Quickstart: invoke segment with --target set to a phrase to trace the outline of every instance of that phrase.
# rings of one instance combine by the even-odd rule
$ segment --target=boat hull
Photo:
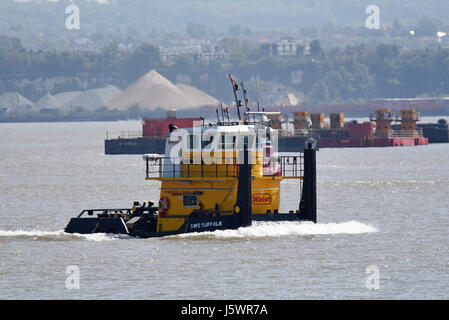
[[[115,217],[103,218],[85,217],[72,218],[65,229],[66,233],[90,234],[95,233],[126,234],[134,237],[145,238],[160,237],[180,234],[221,230],[234,230],[240,228],[239,216],[235,215],[210,216],[200,217],[188,217],[185,222],[178,230],[170,231],[158,231],[151,227],[146,230],[141,229],[139,230],[127,229],[127,221],[122,217]],[[252,221],[269,221],[273,222],[292,221],[308,221],[308,219],[302,217],[297,213],[284,213],[268,214],[252,214]]]

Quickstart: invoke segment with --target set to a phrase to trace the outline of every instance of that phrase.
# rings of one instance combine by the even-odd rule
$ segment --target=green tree
[[[111,71],[122,72],[123,68],[123,62],[125,53],[120,50],[119,44],[115,41],[111,41],[103,46],[100,51],[99,55],[99,59],[97,62],[96,68],[104,72]]]
[[[418,36],[436,36],[436,34],[439,30],[437,29],[441,26],[441,22],[435,19],[433,19],[429,17],[424,17],[417,22],[415,29],[415,34]]]
[[[320,104],[318,103],[328,102],[330,99],[329,89],[327,85],[324,81],[320,81],[313,86],[311,91],[309,95],[308,96],[308,101],[314,104]]]
[[[161,57],[159,47],[148,43],[144,43],[135,49],[131,55],[127,59],[125,65],[125,75],[127,79],[131,82],[136,80],[145,74],[152,69],[160,66],[161,62]]]
[[[312,41],[311,41],[309,45],[310,45],[310,52],[312,56],[317,57],[323,57],[324,55],[324,51],[319,40],[314,40]]]

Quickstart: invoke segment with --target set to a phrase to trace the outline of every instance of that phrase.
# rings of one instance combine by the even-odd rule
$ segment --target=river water
[[[322,149],[317,154],[318,224],[282,223],[261,223],[237,230],[192,234],[156,239],[140,239],[101,234],[83,236],[65,234],[63,230],[70,218],[86,208],[113,207],[130,207],[133,200],[157,200],[159,196],[159,182],[144,180],[144,163],[140,155],[104,156],[105,131],[140,130],[139,121],[114,122],[0,124],[0,299],[449,299],[449,143],[415,147],[335,149]],[[297,209],[300,190],[293,180],[282,183],[282,210]]]

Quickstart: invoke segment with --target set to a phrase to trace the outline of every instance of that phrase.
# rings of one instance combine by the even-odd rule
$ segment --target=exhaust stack
[[[251,181],[252,183],[251,172],[252,166],[249,161],[248,150],[248,146],[245,142],[244,147],[244,160],[243,164],[239,163],[239,168],[237,196],[236,204],[234,207],[234,211],[238,216],[238,222],[240,227],[246,227],[252,225],[252,191]]]
[[[307,147],[304,151],[304,177],[303,181],[301,198],[300,202],[299,215],[300,220],[310,221],[317,222],[317,204],[316,181],[316,149],[313,148],[311,142],[309,142]]]

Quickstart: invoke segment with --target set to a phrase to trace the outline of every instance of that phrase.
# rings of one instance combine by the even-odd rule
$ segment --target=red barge
[[[424,137],[422,132],[430,134],[435,131],[434,124],[429,128],[416,124],[421,118],[420,113],[413,109],[400,111],[400,113],[394,112],[390,109],[380,109],[370,116],[368,122],[360,123],[356,121],[344,122],[344,113],[330,113],[330,125],[324,122],[324,113],[311,113],[304,111],[293,111],[293,121],[284,122],[282,114],[270,115],[271,125],[274,129],[278,129],[280,133],[278,144],[278,152],[296,152],[305,148],[309,133],[319,148],[352,147],[385,147],[426,145],[430,142],[428,136]],[[195,123],[202,123],[204,118],[176,118],[176,110],[169,110],[165,119],[144,119],[142,123],[142,131],[136,132],[121,132],[117,139],[108,134],[105,143],[105,154],[137,154],[154,153],[163,154],[165,150],[165,140],[168,133],[170,124],[179,128],[191,128]],[[434,142],[447,142],[448,133],[447,126],[443,123],[439,129],[442,134],[433,134]]]
[[[420,119],[420,115],[415,109],[407,110],[401,110],[400,113],[393,113],[391,109],[378,109],[375,113],[370,115],[370,122],[359,123],[352,121],[345,125],[343,121],[343,113],[332,113],[330,117],[330,128],[324,128],[324,114],[320,114],[317,120],[317,114],[311,114],[313,131],[318,140],[319,148],[334,147],[386,147],[427,145],[429,141],[422,133],[422,129],[417,127],[417,123]]]

